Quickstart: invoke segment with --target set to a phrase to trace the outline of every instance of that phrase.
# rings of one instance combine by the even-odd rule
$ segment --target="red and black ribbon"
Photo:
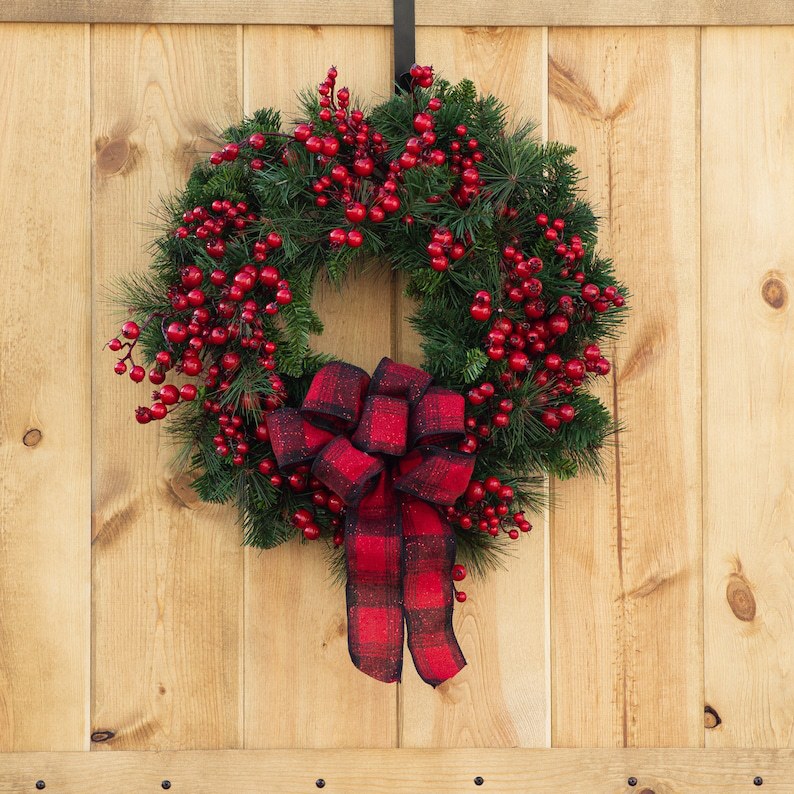
[[[311,463],[313,474],[346,503],[345,545],[347,572],[348,643],[353,663],[366,674],[388,683],[401,679],[404,630],[407,626],[408,644],[418,674],[433,687],[457,674],[466,663],[452,628],[454,597],[451,573],[455,558],[455,535],[438,506],[452,505],[465,490],[473,472],[475,458],[440,446],[464,438],[464,397],[454,392],[433,386],[428,372],[383,358],[371,379],[362,369],[337,361],[324,366],[315,376],[300,410],[285,408],[269,413],[267,421],[275,457],[281,470]]]

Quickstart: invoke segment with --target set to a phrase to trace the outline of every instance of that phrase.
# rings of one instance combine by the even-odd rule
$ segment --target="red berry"
[[[562,357],[555,353],[550,353],[545,357],[544,362],[546,368],[554,372],[562,370],[563,362]]]
[[[188,401],[194,400],[197,395],[197,387],[193,384],[185,384],[179,389],[180,396],[183,400]]]
[[[162,402],[156,402],[151,406],[150,411],[152,418],[156,420],[161,420],[167,415],[168,411],[166,405]]]
[[[561,314],[553,314],[548,320],[548,327],[551,333],[557,336],[563,335],[569,330],[570,324],[568,318]]]
[[[585,371],[584,363],[579,359],[571,359],[565,363],[564,368],[565,375],[572,380],[578,380],[584,377]]]
[[[515,372],[526,372],[529,363],[529,359],[527,355],[521,351],[513,351],[508,358],[508,367]]]
[[[469,483],[465,492],[465,500],[471,502],[477,502],[482,500],[485,495],[485,490],[481,482],[474,480]]]
[[[488,382],[484,382],[479,386],[479,390],[489,399],[494,396],[495,392],[495,388],[492,383]]]
[[[327,506],[328,510],[332,513],[337,514],[341,512],[344,506],[342,499],[336,494],[332,494],[328,497]]]
[[[461,603],[465,602],[467,600],[467,596],[465,592],[463,591],[457,591],[455,595],[456,600]]]
[[[160,389],[159,396],[160,400],[166,405],[172,405],[177,403],[179,399],[179,391],[176,386],[169,384],[164,386]]]
[[[354,229],[347,233],[347,245],[352,248],[360,247],[363,243],[364,238],[362,233],[356,229]]]
[[[473,319],[479,322],[485,322],[491,317],[492,311],[491,307],[488,305],[480,303],[473,303],[470,308],[470,313]]]
[[[344,245],[347,240],[347,234],[342,228],[337,228],[332,230],[329,234],[329,241],[332,246],[339,246]]]
[[[303,533],[304,537],[308,540],[317,540],[320,536],[320,529],[318,525],[314,522],[310,522],[303,527]]]
[[[546,227],[548,224],[548,215],[544,214],[545,213],[541,213],[536,216],[536,222],[538,226],[542,227]]]
[[[464,565],[460,564],[455,564],[452,569],[452,577],[454,581],[461,581],[467,577],[467,571]]]
[[[598,361],[601,357],[601,352],[599,346],[594,344],[585,346],[583,353],[585,360],[589,362],[594,362]]]
[[[122,334],[125,338],[133,340],[138,338],[140,334],[140,329],[137,323],[129,321],[124,323],[121,330]]]
[[[107,346],[110,350],[115,352],[119,351],[122,347],[122,342],[118,338],[114,338],[108,341]]]
[[[508,427],[510,423],[510,417],[507,413],[499,412],[494,415],[492,422],[495,427],[502,428]]]
[[[182,323],[176,322],[171,322],[166,329],[166,338],[173,343],[181,343],[185,341],[188,335],[187,329]]]
[[[575,410],[573,406],[569,404],[562,404],[558,410],[558,414],[561,420],[566,423],[570,422],[574,419],[575,415]]]
[[[148,408],[142,407],[138,407],[135,412],[135,417],[137,422],[141,424],[146,424],[150,422],[152,418],[151,414]]]
[[[582,298],[587,302],[592,303],[600,296],[600,290],[595,284],[589,283],[582,286],[581,291]]]
[[[484,485],[485,489],[488,493],[496,493],[498,490],[501,484],[498,478],[494,476],[490,476],[484,481]]]
[[[510,502],[514,497],[514,493],[513,489],[509,486],[501,486],[497,493],[498,498],[504,502]]]
[[[140,382],[144,380],[146,374],[145,369],[141,366],[137,365],[132,367],[129,374],[131,379],[135,382]]]
[[[360,223],[366,218],[367,211],[364,205],[359,202],[353,202],[348,205],[345,211],[345,215],[348,221],[355,224]]]
[[[124,374],[127,370],[127,364],[123,361],[118,361],[114,366],[114,372],[119,375]]]

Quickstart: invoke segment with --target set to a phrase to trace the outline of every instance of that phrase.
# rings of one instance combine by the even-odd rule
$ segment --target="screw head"
[[[636,786],[638,781],[636,777],[632,776],[633,777],[629,777],[627,781],[628,785],[632,787]]]
[[[161,784],[161,787],[166,790],[171,788],[171,782],[168,780],[163,780]]]
[[[482,786],[484,783],[484,778],[480,776],[476,776],[473,781],[476,786]]]
[[[35,784],[36,789],[41,790],[42,790],[46,787],[46,783],[42,780],[38,780]]]
[[[756,776],[753,780],[753,782],[755,786],[759,786],[763,785],[763,778],[759,776]]]
[[[324,788],[326,784],[325,780],[321,778],[320,778],[315,781],[316,788]]]

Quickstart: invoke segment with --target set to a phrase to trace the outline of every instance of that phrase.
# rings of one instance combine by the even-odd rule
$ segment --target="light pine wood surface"
[[[0,755],[0,794],[34,791],[37,780],[61,794],[137,794],[162,791],[167,780],[168,790],[204,794],[307,794],[320,790],[334,794],[472,794],[495,791],[505,794],[548,794],[557,790],[579,794],[745,794],[758,791],[776,794],[790,794],[794,770],[794,750],[702,750],[679,748],[675,749],[458,749],[218,751],[85,753],[32,753]]]
[[[703,163],[703,225],[704,334],[703,338],[704,484],[704,530],[705,698],[723,722],[706,736],[708,746],[791,747],[794,743],[794,376],[792,293],[794,289],[794,92],[794,37],[789,30],[752,29],[704,31],[702,58],[703,90]]]
[[[787,0],[718,0],[599,0],[570,0],[566,4],[554,0],[415,0],[415,12],[417,25],[456,27],[461,26],[548,26],[785,25],[794,23],[794,6]],[[0,21],[123,23],[243,24],[338,25],[350,27],[393,24],[393,0],[374,0],[364,3],[353,0],[307,0],[297,3],[285,3],[278,0],[244,0],[220,6],[212,0],[20,0],[6,0],[0,8]]]
[[[87,748],[91,621],[91,466],[92,410],[91,372],[94,347],[91,337],[92,282],[90,248],[89,53],[88,26],[49,26],[0,25],[0,48],[6,61],[0,77],[0,133],[3,160],[0,169],[0,212],[5,220],[0,298],[0,568],[0,750],[78,750]],[[29,102],[33,94],[41,105],[35,109]]]
[[[486,582],[465,581],[469,599],[454,615],[469,668],[435,691],[419,682],[408,661],[402,686],[382,686],[354,670],[347,655],[343,590],[329,581],[321,549],[296,543],[265,553],[242,548],[233,510],[202,505],[170,466],[172,448],[154,426],[137,427],[131,413],[147,391],[112,374],[112,356],[100,349],[117,327],[104,290],[118,274],[145,267],[157,197],[176,189],[222,127],[261,104],[294,112],[296,91],[319,80],[332,62],[356,94],[385,96],[391,79],[391,4],[370,3],[347,25],[351,4],[237,5],[221,18],[202,0],[159,4],[10,3],[0,17],[121,21],[147,24],[0,24],[4,68],[0,75],[0,199],[5,223],[0,368],[0,791],[26,791],[43,778],[49,791],[155,791],[170,774],[179,792],[311,791],[321,776],[330,792],[433,791],[741,792],[794,790],[791,749],[794,744],[794,566],[792,328],[794,173],[794,29],[787,4],[572,2],[569,17],[545,4],[417,3],[417,55],[447,77],[469,76],[510,103],[514,117],[535,117],[539,135],[575,144],[587,194],[602,217],[601,246],[633,291],[627,331],[609,350],[615,368],[599,392],[623,427],[605,456],[605,479],[550,484],[553,508],[518,545],[509,569]],[[373,263],[341,292],[322,285],[315,300],[329,330],[317,344],[371,370],[383,354],[418,364],[418,342],[403,319],[410,309],[388,269]],[[151,25],[191,15],[197,24]]]
[[[699,335],[700,331],[698,31],[691,29],[652,29],[551,30],[549,36],[549,136],[578,146],[577,161],[587,177],[587,191],[602,215],[600,244],[634,294],[626,332],[608,351],[614,372],[602,395],[623,427],[606,455],[607,483],[588,477],[555,484],[551,534],[553,694],[553,744],[561,746],[685,746],[702,744],[701,524]]]

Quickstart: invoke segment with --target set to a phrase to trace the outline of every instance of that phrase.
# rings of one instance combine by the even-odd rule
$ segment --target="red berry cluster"
[[[257,364],[271,373],[275,368],[276,343],[265,338],[263,316],[272,316],[293,299],[289,284],[274,265],[261,265],[269,255],[281,248],[283,240],[273,231],[265,239],[254,242],[249,253],[253,261],[232,272],[217,267],[208,274],[193,263],[182,267],[178,281],[169,287],[167,295],[173,311],[152,314],[141,328],[132,320],[122,326],[120,338],[111,339],[107,345],[113,352],[126,351],[113,368],[117,374],[125,374],[130,363],[129,377],[136,383],[147,377],[144,368],[134,363],[133,354],[142,330],[155,321],[159,322],[166,347],[155,354],[155,365],[148,374],[151,383],[158,386],[164,383],[167,372],[172,371],[188,377],[199,378],[208,389],[228,390],[241,365],[241,353],[227,348],[232,342],[242,350],[258,351]],[[153,393],[151,406],[137,408],[136,419],[141,424],[164,418],[181,400],[193,401],[199,391],[194,384],[185,384],[180,389],[168,384]],[[186,231],[202,239],[201,230],[212,224],[212,234],[221,233],[218,224],[203,207],[198,207],[183,216],[192,226]],[[243,211],[246,207],[218,201],[213,203],[213,212]],[[210,401],[204,405],[207,413],[221,413],[219,403]],[[228,454],[228,445],[218,443],[219,454]],[[220,237],[206,242],[217,247]],[[245,445],[243,440],[243,451],[234,453],[244,457]]]
[[[552,306],[545,296],[543,278],[544,262],[539,256],[528,256],[519,249],[517,239],[502,248],[501,255],[503,278],[498,315],[483,341],[487,356],[494,361],[505,361],[507,367],[500,380],[507,392],[531,372],[535,384],[544,387],[550,384],[548,392],[541,395],[540,403],[548,403],[549,399],[572,394],[574,389],[582,384],[587,372],[605,376],[611,367],[596,345],[588,345],[582,356],[564,360],[554,349],[575,323],[592,322],[593,313],[606,311],[610,304],[620,307],[625,301],[613,285],[601,291],[595,284],[585,283],[585,273],[580,270],[573,270],[576,262],[585,257],[585,248],[579,235],[571,235],[569,245],[564,240],[565,221],[558,217],[550,223],[547,215],[542,213],[534,218],[546,241],[556,244],[553,254],[560,259],[554,261],[555,277],[572,282],[571,290],[558,297]],[[570,403],[543,408],[539,419],[552,431],[575,418],[575,410]],[[469,314],[478,322],[489,322],[495,310],[493,295],[481,289],[473,297]],[[506,426],[509,420],[497,414],[493,417]],[[472,404],[478,404],[476,392]]]
[[[510,514],[510,505],[514,498],[513,488],[503,484],[496,476],[489,476],[481,480],[471,480],[460,504],[446,509],[448,519],[465,530],[476,529],[496,537],[503,531],[512,539],[519,538],[519,531],[528,532],[533,528],[521,512]]]

